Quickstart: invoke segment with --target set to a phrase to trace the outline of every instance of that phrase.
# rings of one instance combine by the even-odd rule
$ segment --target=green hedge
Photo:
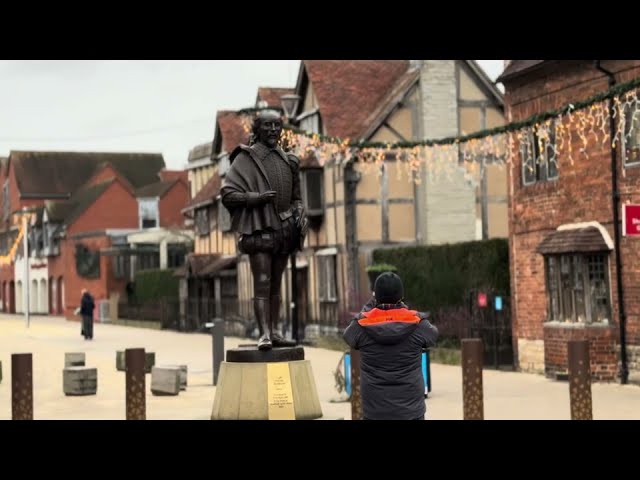
[[[478,241],[432,246],[403,247],[391,249],[378,249],[373,252],[373,262],[378,263],[387,263],[397,266],[397,272],[403,280],[405,291],[405,298],[410,307],[427,310],[434,312],[442,307],[457,306],[464,306],[466,295],[471,288],[490,289],[505,296],[509,296],[509,267],[508,244],[507,239],[493,239],[484,241]]]
[[[154,270],[145,270],[136,273],[135,284],[135,298],[137,302],[142,303],[157,300],[164,297],[177,298],[179,295],[179,278],[174,275],[174,270],[164,270],[156,269]]]

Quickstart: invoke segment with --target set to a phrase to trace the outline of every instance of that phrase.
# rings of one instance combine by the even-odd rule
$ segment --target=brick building
[[[569,126],[566,121],[550,130],[554,134],[542,139],[530,128],[521,139],[509,179],[511,191],[509,209],[513,335],[520,370],[543,371],[550,377],[567,371],[567,341],[573,339],[588,339],[590,343],[591,367],[594,379],[610,381],[618,378],[622,363],[621,342],[625,341],[630,382],[640,379],[640,242],[639,238],[621,237],[618,253],[615,247],[611,136],[603,142],[603,133],[610,134],[608,121],[601,126],[597,142],[589,138],[586,149],[574,123]],[[562,61],[512,60],[499,79],[505,85],[505,104],[508,121],[513,122],[584,100],[609,89],[610,81],[620,84],[640,77],[640,61]],[[640,112],[634,101],[624,108],[625,134],[614,150],[621,203],[640,203],[640,163],[638,156]],[[620,259],[624,310],[626,314],[626,328],[621,336],[616,253]],[[564,145],[555,135],[561,132],[560,126],[573,134],[569,137],[563,133]],[[567,153],[569,144],[574,152],[571,160]],[[615,115],[616,129],[622,115]],[[613,75],[608,76],[598,65]]]
[[[131,257],[131,251],[119,257],[112,255],[113,247],[127,247],[127,235],[145,229],[180,229],[185,222],[180,210],[189,197],[186,173],[164,170],[164,161],[161,154],[59,152],[13,152],[2,163],[0,181],[3,186],[3,195],[0,210],[3,214],[0,232],[0,276],[3,310],[9,312],[24,312],[26,261],[22,253],[23,217],[28,216],[28,253],[29,310],[34,313],[52,313],[70,316],[79,302],[79,290],[86,286],[97,299],[107,299],[112,292],[122,292],[132,273],[120,257]]]

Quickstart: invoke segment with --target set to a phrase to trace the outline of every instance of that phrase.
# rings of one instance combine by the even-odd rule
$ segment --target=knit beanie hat
[[[378,276],[375,282],[374,289],[375,296],[377,303],[394,304],[400,301],[404,296],[403,284],[401,278],[396,274],[392,272],[384,272]]]

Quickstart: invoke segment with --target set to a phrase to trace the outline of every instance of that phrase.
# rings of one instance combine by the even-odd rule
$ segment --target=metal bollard
[[[360,384],[360,351],[352,348],[350,353],[351,369],[351,420],[362,420],[363,418],[362,404]]]
[[[462,339],[462,371],[463,393],[463,420],[484,420],[482,371],[483,365],[483,344],[481,339]]]
[[[135,349],[125,349],[125,356],[126,386],[126,420],[146,420],[146,414],[145,362],[146,357],[144,348],[137,348]]]
[[[568,363],[569,373],[571,420],[593,420],[592,409],[591,374],[589,351],[589,344],[588,340],[568,341]]]
[[[31,352],[24,354],[12,354],[12,420],[33,420],[33,387],[32,356]]]

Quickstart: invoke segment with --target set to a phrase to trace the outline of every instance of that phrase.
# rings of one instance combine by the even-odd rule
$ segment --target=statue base
[[[212,412],[211,420],[312,420],[323,416],[310,361],[304,359],[304,351],[302,347],[291,347],[275,348],[265,351],[258,350],[256,346],[244,346],[240,348],[227,350],[226,361],[221,363]]]

